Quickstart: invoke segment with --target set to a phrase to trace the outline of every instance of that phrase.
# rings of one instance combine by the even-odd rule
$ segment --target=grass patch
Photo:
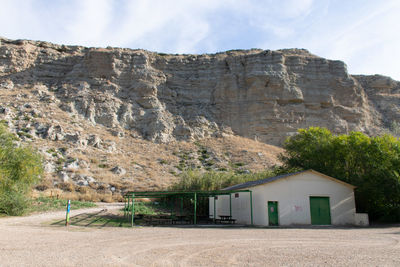
[[[58,199],[46,197],[39,197],[39,198],[32,200],[32,204],[29,210],[29,212],[40,212],[51,211],[62,210],[66,209],[67,201],[67,200],[62,199]],[[95,203],[91,202],[72,200],[71,203],[71,209],[74,210],[83,208],[87,208],[96,207]]]
[[[149,215],[153,215],[161,213],[170,213],[170,207],[171,203],[169,203],[161,201],[162,202],[135,202],[135,214]]]
[[[140,214],[153,215],[157,213],[158,211],[158,207],[152,202],[148,203],[144,202],[136,202],[135,205],[135,214]]]
[[[107,168],[111,167],[107,164],[103,163],[101,164],[99,164],[98,167],[101,168]]]
[[[205,164],[206,166],[210,167],[214,165],[216,163],[212,160],[208,160],[210,161],[206,161]]]
[[[238,168],[236,167],[241,167],[245,165],[245,163],[243,162],[235,162],[237,163],[233,163],[232,166]]]
[[[27,138],[32,139],[32,135],[29,134],[23,131],[19,131],[18,133],[17,131],[17,135],[20,137],[25,136]]]
[[[60,157],[60,159],[59,157],[56,161],[56,164],[59,165],[63,164],[65,161],[65,159]]]
[[[168,164],[168,161],[164,159],[160,159],[162,160],[159,160],[159,163],[162,165]]]

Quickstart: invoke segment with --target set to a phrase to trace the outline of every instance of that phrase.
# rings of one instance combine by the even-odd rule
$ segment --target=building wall
[[[314,173],[310,172],[305,172],[255,187],[249,188],[253,193],[253,221],[255,225],[268,225],[268,201],[278,201],[279,225],[304,225],[311,224],[310,204],[309,201],[310,196],[316,196],[329,197],[330,201],[331,223],[334,225],[339,225],[354,224],[355,208],[354,193],[352,188]],[[250,206],[249,193],[239,193],[239,198],[235,198],[232,193],[232,217],[237,220],[237,223],[250,224]],[[220,196],[216,202],[216,215],[229,215],[229,196]],[[210,198],[210,215],[214,212],[213,204],[214,204],[213,198]]]

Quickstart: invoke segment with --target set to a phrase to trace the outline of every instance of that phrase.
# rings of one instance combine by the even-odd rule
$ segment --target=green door
[[[329,225],[331,224],[330,205],[329,201],[329,197],[310,197],[310,202],[311,220],[311,224],[314,225]]]
[[[268,201],[268,211],[269,225],[272,226],[276,226],[279,224],[278,221],[278,202],[276,201]]]

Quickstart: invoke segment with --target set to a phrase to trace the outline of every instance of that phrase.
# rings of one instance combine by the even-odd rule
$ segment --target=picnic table
[[[215,222],[218,223],[218,222],[222,224],[223,223],[229,223],[234,224],[236,221],[236,219],[232,219],[232,216],[228,215],[217,215],[221,218],[220,219],[216,219]]]
[[[176,215],[173,217],[176,217],[172,220],[172,224],[185,224],[183,223],[188,224],[192,221],[191,220],[188,215]]]

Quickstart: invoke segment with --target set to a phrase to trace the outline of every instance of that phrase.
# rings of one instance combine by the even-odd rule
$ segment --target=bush
[[[10,215],[21,215],[29,207],[29,200],[27,196],[33,185],[37,183],[40,179],[43,171],[41,158],[39,154],[29,146],[17,145],[16,141],[16,137],[7,131],[4,125],[0,125],[0,212]]]
[[[11,191],[7,192],[2,192],[0,196],[0,213],[3,213],[16,216],[23,215],[25,211],[29,208],[30,204],[30,200],[27,196],[25,192],[17,191]]]
[[[246,182],[258,180],[263,179],[277,175],[278,169],[261,171],[263,172],[244,174],[239,174],[234,172],[230,172],[212,171],[203,172],[199,170],[194,170],[190,169],[180,174],[178,182],[171,186],[171,190],[219,190],[229,186]]]

